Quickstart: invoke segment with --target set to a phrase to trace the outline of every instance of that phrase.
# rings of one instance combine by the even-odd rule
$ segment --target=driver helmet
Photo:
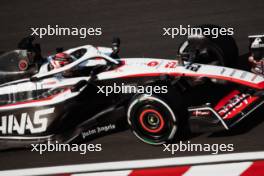
[[[73,62],[73,60],[72,56],[66,53],[60,52],[62,53],[57,53],[50,61],[50,65],[51,65],[53,69],[57,69],[69,64]]]

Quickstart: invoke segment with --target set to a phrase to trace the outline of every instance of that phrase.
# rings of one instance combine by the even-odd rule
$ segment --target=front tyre
[[[178,117],[174,112],[172,108],[161,98],[153,95],[151,96],[143,94],[137,97],[129,104],[127,114],[129,124],[133,133],[141,140],[146,143],[153,145],[160,145],[172,141],[175,135],[178,130],[178,121],[179,121]]]

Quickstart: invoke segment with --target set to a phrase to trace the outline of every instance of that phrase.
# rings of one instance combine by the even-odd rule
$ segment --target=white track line
[[[252,165],[252,162],[242,162],[240,163],[228,163],[222,164],[208,165],[204,165],[194,166],[190,168],[187,172],[182,175],[185,176],[225,176],[236,176],[240,175]]]
[[[198,165],[190,167],[187,171],[184,172],[182,176],[231,176],[238,176],[245,172],[253,163],[254,162],[240,162],[238,163],[234,163],[216,164]],[[71,176],[129,176],[132,172],[133,174],[133,170],[127,170],[123,171],[107,171],[101,172],[83,173],[71,174]],[[175,173],[173,173],[177,176],[181,174]],[[146,176],[151,174],[146,172]],[[142,172],[141,174],[138,175],[142,175]],[[136,175],[135,172],[134,175]],[[166,175],[166,173],[163,174]]]
[[[259,160],[264,159],[264,151],[258,152],[236,153],[226,154],[212,155],[196,156],[180,157],[157,159],[136,160],[130,161],[125,161],[111,162],[88,164],[83,164],[69,165],[57,166],[34,168],[24,169],[20,169],[8,170],[0,171],[1,176],[13,175],[20,176],[39,175],[57,174],[64,173],[88,172],[109,171],[127,170],[137,168],[145,168],[156,167],[169,166],[184,165],[205,164],[210,163],[233,162],[246,161]]]
[[[70,176],[128,176],[131,172],[131,170],[127,170],[125,171],[119,171],[105,172],[89,173],[74,174]]]

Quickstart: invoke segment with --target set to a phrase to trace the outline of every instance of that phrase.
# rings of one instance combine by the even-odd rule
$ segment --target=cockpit
[[[39,59],[38,56],[34,50],[20,49],[11,51],[0,55],[0,84],[20,79],[27,78],[43,78],[53,76],[57,74],[63,73],[67,73],[68,76],[72,77],[72,75],[79,76],[90,76],[89,73],[95,73],[101,70],[103,71],[108,70],[120,65],[120,61],[113,57],[114,49],[106,47],[95,47],[91,45],[86,45],[74,48],[63,51],[63,54],[70,55],[73,59],[65,64],[65,58],[59,58],[57,63],[62,62],[61,66],[56,69],[49,69],[50,62],[49,58],[54,58],[52,57],[57,55],[47,57],[47,59],[43,59],[39,53]],[[53,67],[54,68],[56,66],[56,62]],[[118,49],[115,54],[117,55]]]

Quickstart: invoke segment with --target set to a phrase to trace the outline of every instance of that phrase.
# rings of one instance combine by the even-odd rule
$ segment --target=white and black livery
[[[178,56],[174,59],[138,58],[119,58],[116,51],[113,59],[113,48],[91,46],[90,44],[62,51],[74,57],[72,62],[62,67],[55,69],[51,69],[48,61],[42,58],[28,58],[33,54],[25,48],[5,53],[0,56],[1,66],[0,106],[0,143],[2,148],[20,147],[37,142],[57,141],[67,143],[92,138],[98,135],[97,127],[107,126],[111,125],[113,128],[107,132],[123,129],[128,125],[136,136],[141,140],[150,144],[156,145],[171,141],[176,138],[181,138],[184,130],[204,131],[229,130],[239,122],[264,104],[264,80],[263,75],[233,68],[230,64],[234,62],[226,61],[226,58],[237,57],[235,51],[228,55],[228,51],[217,41],[206,38],[200,36],[196,38],[192,36],[180,46]],[[151,94],[141,93],[112,93],[108,95],[98,91],[98,87],[115,85],[125,85],[148,86],[166,86],[166,93],[155,93]],[[234,41],[226,40],[226,45],[234,45]],[[14,67],[4,67],[7,62],[12,63]],[[120,41],[114,46],[119,48]]]

